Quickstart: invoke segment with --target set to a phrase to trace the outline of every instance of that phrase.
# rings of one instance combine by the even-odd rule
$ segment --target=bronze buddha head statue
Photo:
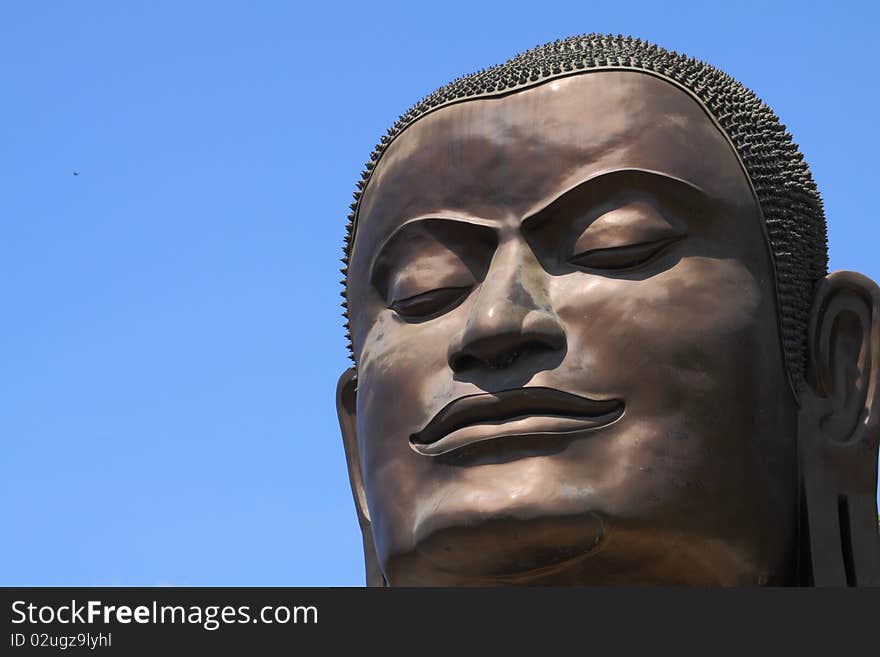
[[[880,293],[875,283],[853,272],[828,273],[825,222],[820,196],[796,145],[772,112],[754,94],[715,68],[635,39],[588,35],[548,44],[444,86],[407,111],[379,142],[358,184],[347,233],[343,271],[352,366],[339,380],[337,404],[370,585],[637,584],[694,585],[880,585],[880,547],[876,504],[880,358]]]

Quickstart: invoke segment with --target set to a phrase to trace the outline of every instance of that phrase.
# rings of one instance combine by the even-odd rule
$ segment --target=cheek
[[[641,280],[592,276],[586,281],[582,273],[560,278],[554,292],[558,299],[556,306],[567,331],[569,371],[582,373],[589,381],[589,389],[629,396],[635,389],[654,398],[665,397],[664,404],[668,409],[683,400],[677,396],[687,390],[688,396],[720,393],[719,388],[736,381],[750,366],[770,357],[776,348],[775,317],[772,304],[747,268],[738,260],[697,257],[683,258],[670,269]]]
[[[389,311],[381,311],[367,333],[359,360],[359,379],[363,386],[359,387],[358,404],[358,417],[367,426],[375,426],[376,419],[386,426],[392,421],[396,427],[400,421],[405,423],[408,434],[420,428],[444,404],[450,400],[454,383],[447,359],[448,347],[456,332],[460,330],[466,314],[461,306],[440,318],[417,324],[410,324],[396,317]],[[394,414],[388,417],[389,408]]]
[[[448,345],[458,327],[460,308],[456,308],[442,318],[419,324],[409,324],[396,318],[388,312],[381,311],[366,335],[359,359],[357,410],[358,434],[361,460],[368,494],[381,495],[381,491],[392,489],[396,499],[409,499],[416,491],[416,486],[429,470],[429,460],[415,453],[409,446],[409,436],[423,427],[443,405],[456,396],[452,374],[447,362]]]
[[[791,443],[794,427],[782,408],[788,393],[772,292],[762,285],[739,260],[690,257],[659,274],[639,281],[596,277],[580,285],[581,291],[559,290],[569,301],[561,306],[570,348],[563,369],[570,389],[622,397],[627,407],[614,440],[607,443],[607,462],[614,464],[595,476],[605,479],[603,504],[612,516],[649,518],[654,513],[684,527],[699,517],[711,526],[715,518],[747,517],[768,524],[786,516],[793,479]],[[577,476],[574,463],[571,476]]]
[[[611,447],[616,475],[644,486],[643,498],[665,505],[671,498],[684,509],[697,503],[694,493],[718,500],[743,498],[742,481],[757,481],[756,489],[766,491],[775,487],[769,472],[785,461],[786,442],[791,430],[779,416],[765,417],[761,411],[769,402],[778,407],[781,391],[787,392],[772,293],[763,289],[747,268],[735,259],[685,258],[666,271],[640,281],[597,277],[583,286],[579,304],[569,289],[564,312],[570,347],[565,370],[573,390],[579,377],[582,390],[621,397],[627,404],[620,435]],[[630,503],[621,498],[621,509]]]

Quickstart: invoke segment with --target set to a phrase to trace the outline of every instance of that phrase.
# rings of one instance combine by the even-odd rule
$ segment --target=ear
[[[801,482],[803,487],[813,584],[819,586],[880,586],[880,535],[878,531],[877,490],[878,442],[880,435],[880,367],[880,290],[872,280],[853,272],[834,272],[817,285],[810,318],[807,351],[807,384],[802,392],[802,405],[799,418],[799,443]]]
[[[338,382],[336,394],[337,414],[342,435],[350,483],[362,536],[365,562],[366,586],[385,586],[385,580],[377,559],[365,494],[361,469],[357,435],[356,401],[357,383],[356,369],[352,367],[342,373]]]

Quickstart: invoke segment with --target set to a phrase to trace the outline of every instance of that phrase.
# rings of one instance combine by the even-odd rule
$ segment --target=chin
[[[559,517],[557,510],[521,505],[516,508],[486,512],[453,510],[439,511],[421,520],[413,533],[414,541],[408,549],[383,557],[383,569],[390,584],[394,586],[486,586],[539,584],[570,570],[574,565],[600,550],[604,543],[606,526],[599,514],[587,511]]]
[[[424,537],[410,550],[385,557],[381,563],[390,586],[630,586],[743,587],[783,585],[791,581],[793,570],[793,545],[771,558],[764,546],[746,541],[725,541],[718,538],[632,526],[628,523],[618,523],[611,532],[611,523],[595,511],[567,517],[522,519],[498,517],[484,520],[480,524],[448,526]]]

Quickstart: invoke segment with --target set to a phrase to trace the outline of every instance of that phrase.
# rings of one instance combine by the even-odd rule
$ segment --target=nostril
[[[502,369],[511,365],[522,355],[529,349],[527,348],[520,348],[501,355],[497,358],[489,360],[488,365],[495,369]]]
[[[504,369],[510,367],[519,360],[526,358],[532,355],[545,354],[556,350],[555,346],[542,341],[535,341],[503,349],[472,349],[461,352],[450,359],[450,365],[453,371],[458,373],[468,370],[481,368],[498,369]]]
[[[481,360],[474,356],[469,354],[460,354],[450,359],[450,365],[452,370],[457,373],[483,366],[486,366]]]

